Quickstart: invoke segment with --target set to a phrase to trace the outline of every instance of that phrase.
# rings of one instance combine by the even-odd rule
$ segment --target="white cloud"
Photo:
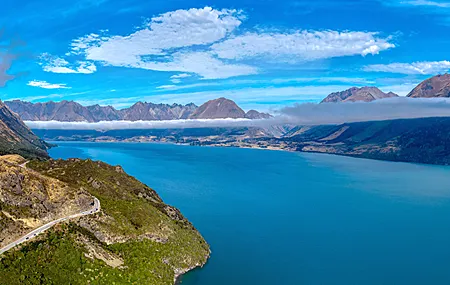
[[[450,2],[441,2],[422,0],[416,0],[414,1],[403,1],[399,3],[401,4],[415,6],[425,6],[443,8],[450,8]]]
[[[178,87],[175,85],[164,85],[156,87],[158,89],[170,89]]]
[[[226,63],[214,57],[211,53],[205,52],[177,52],[172,55],[168,61],[143,61],[137,62],[129,66],[132,67],[158,71],[169,71],[190,72],[198,74],[204,79],[214,79],[227,78],[237,76],[256,74],[257,73],[257,69],[251,66],[243,64],[236,64]]]
[[[91,62],[85,61],[79,61],[74,64],[70,64],[67,60],[59,57],[52,56],[46,53],[41,56],[41,60],[40,64],[44,71],[54,73],[74,73],[89,74],[93,73],[97,70],[95,64]]]
[[[191,77],[191,75],[186,73],[180,73],[182,74],[177,74],[170,77],[170,78],[174,79],[178,79],[183,78]]]
[[[336,57],[358,55],[365,56],[369,54],[375,55],[381,51],[396,47],[395,45],[389,42],[390,38],[381,38],[377,37],[377,33],[369,32],[349,32],[327,31],[295,31],[288,33],[271,32],[255,33],[248,33],[227,39],[222,42],[214,44],[212,47],[213,52],[221,58],[228,59],[243,59],[260,57],[264,57],[273,60],[280,60],[294,63],[300,61],[322,59]]]
[[[129,61],[129,59],[147,55],[156,55],[167,54],[164,50],[199,45],[211,44],[223,38],[228,34],[241,25],[240,15],[240,11],[227,9],[217,10],[210,7],[206,7],[201,9],[178,10],[162,14],[151,19],[148,24],[141,29],[129,35],[125,36],[100,37],[98,34],[92,34],[75,40],[72,46],[72,50],[78,54],[82,51],[86,53],[88,59],[104,61],[110,63],[120,61]]]
[[[69,87],[65,84],[59,84],[49,83],[45,81],[33,80],[31,81],[30,81],[26,84],[29,86],[37,87],[47,89],[69,89],[72,87]]]
[[[439,73],[446,72],[450,70],[450,61],[425,61],[421,62],[405,63],[401,63],[381,64],[369,65],[363,68],[364,71],[373,72],[384,72],[406,74],[419,74],[426,75]]]
[[[132,129],[158,129],[181,128],[215,127],[230,127],[249,126],[261,124],[264,120],[234,119],[228,118],[230,119],[205,119],[183,120],[148,121],[103,121],[94,123],[84,122],[71,122],[49,121],[26,121],[27,126],[33,129],[51,129],[74,130],[109,130]]]
[[[342,31],[314,31],[296,30],[288,32],[279,31],[271,32],[256,30],[242,34],[235,32],[245,18],[241,10],[225,9],[220,10],[207,7],[199,9],[177,10],[159,15],[149,19],[146,24],[127,35],[109,35],[105,32],[89,34],[73,40],[67,56],[82,56],[88,64],[96,63],[101,65],[145,69],[166,72],[180,72],[169,79],[174,84],[182,83],[182,79],[196,74],[202,79],[217,79],[256,74],[260,72],[259,68],[239,61],[254,58],[264,58],[266,62],[297,63],[304,61],[344,56],[377,54],[382,51],[395,47],[390,37],[383,38],[374,32]],[[74,72],[65,59],[59,59],[44,67],[54,72]]]
[[[149,20],[148,24],[128,36],[103,36],[96,34],[90,34],[72,41],[70,55],[84,55],[88,61],[102,62],[104,65],[137,68],[160,71],[195,73],[205,79],[213,79],[252,74],[256,73],[256,69],[250,66],[239,64],[228,64],[216,58],[204,49],[209,45],[224,38],[239,26],[243,17],[241,11],[228,9],[218,10],[208,7],[200,9],[178,10],[162,14]],[[187,51],[181,49],[195,46],[203,46],[203,51]],[[183,74],[172,78],[174,83],[178,83],[180,79],[189,76],[189,74]]]
[[[191,77],[191,74],[183,73],[179,74],[177,74],[170,77],[171,78],[171,82],[175,84],[178,84],[182,82],[182,80],[180,79]]]

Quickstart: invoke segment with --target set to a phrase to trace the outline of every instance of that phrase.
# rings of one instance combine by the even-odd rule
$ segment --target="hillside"
[[[409,93],[406,97],[417,98],[422,98],[445,97],[450,97],[450,74],[444,74],[442,75],[438,75],[430,78],[422,82]]]
[[[16,114],[12,113],[10,109],[3,103],[0,100],[0,155],[9,154],[19,154],[28,158],[44,158],[48,157],[47,151],[48,145],[32,133],[32,132],[22,121]]]
[[[324,99],[323,99],[321,103],[326,103],[349,102],[355,102],[359,101],[366,102],[370,102],[376,100],[395,97],[398,97],[398,95],[392,92],[386,93],[382,92],[381,90],[376,87],[364,87],[360,88],[354,87],[347,90],[339,92],[335,92],[330,94]]]
[[[0,204],[0,246],[6,244],[24,232],[28,232],[47,221],[84,209],[97,197],[101,204],[101,212],[72,220],[54,227],[31,241],[21,246],[20,250],[10,250],[3,254],[0,262],[1,284],[62,284],[173,284],[176,276],[205,263],[209,255],[209,246],[191,224],[182,215],[179,210],[164,203],[155,191],[126,174],[119,166],[111,166],[101,162],[75,159],[65,161],[61,160],[31,161],[24,167],[18,165],[24,161],[19,155],[0,158],[1,178],[0,196],[4,197]]]
[[[293,150],[308,152],[318,152],[384,160],[411,162],[433,164],[450,165],[450,145],[442,142],[450,142],[450,118],[436,118],[407,119],[365,122],[309,127],[298,127],[293,129],[276,143],[287,142]]]

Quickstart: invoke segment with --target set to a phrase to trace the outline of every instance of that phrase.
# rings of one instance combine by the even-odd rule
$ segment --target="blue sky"
[[[449,70],[450,26],[450,2],[418,0],[341,0],[291,1],[283,0],[195,1],[189,0],[139,1],[135,0],[5,1],[0,4],[0,25],[5,31],[4,40],[20,38],[27,44],[20,49],[27,55],[14,63],[9,73],[20,75],[0,90],[1,100],[20,99],[34,102],[72,100],[85,104],[113,105],[118,108],[127,107],[137,101],[161,103],[200,103],[223,96],[234,100],[245,109],[269,110],[294,103],[317,102],[333,91],[340,91],[353,86],[379,86],[384,92],[392,91],[404,96],[423,79]]]

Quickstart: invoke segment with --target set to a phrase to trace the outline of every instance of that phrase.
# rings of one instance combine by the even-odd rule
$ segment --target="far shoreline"
[[[309,154],[320,155],[324,155],[338,157],[344,157],[354,159],[376,161],[382,162],[399,163],[430,166],[441,167],[450,167],[450,165],[438,164],[424,163],[411,161],[393,160],[379,159],[346,154],[332,153],[313,151],[300,151],[287,149],[277,148],[265,148],[254,146],[255,147],[237,146],[209,145],[194,145],[187,143],[164,142],[154,141],[146,141],[142,142],[134,141],[86,141],[79,140],[69,141],[68,140],[56,141],[50,140],[52,141],[45,141],[48,143],[55,144],[54,147],[58,147],[58,143],[64,144],[67,143],[94,143],[117,144],[145,144],[166,145],[170,145],[183,146],[209,148],[207,147],[216,148],[220,148],[247,149],[252,150],[271,151],[275,151],[308,155]]]

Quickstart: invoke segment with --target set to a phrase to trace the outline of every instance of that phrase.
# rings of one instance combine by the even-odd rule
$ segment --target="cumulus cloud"
[[[132,129],[168,129],[191,128],[227,127],[232,127],[253,126],[261,124],[264,120],[234,119],[196,119],[194,120],[178,120],[156,121],[103,121],[94,123],[82,122],[70,122],[48,121],[26,121],[27,126],[33,129],[50,129],[73,130],[109,130]]]
[[[69,87],[65,84],[57,84],[49,83],[45,81],[34,80],[29,82],[26,84],[30,86],[37,87],[47,89],[69,89],[72,87]]]
[[[206,7],[199,9],[195,8],[168,12],[151,18],[134,32],[126,35],[111,35],[106,31],[88,34],[72,41],[67,57],[83,57],[86,68],[80,69],[70,65],[64,58],[48,59],[43,66],[46,71],[64,73],[84,71],[94,72],[96,69],[94,63],[98,65],[145,69],[166,72],[181,72],[169,78],[173,84],[180,84],[182,79],[196,74],[202,79],[220,79],[261,73],[257,62],[248,60],[258,57],[270,62],[277,61],[281,63],[296,63],[307,60],[313,60],[344,56],[377,54],[382,51],[395,47],[390,37],[382,38],[376,32],[340,31],[309,31],[299,30],[287,32],[269,32],[252,29],[253,32],[243,32],[238,29],[246,18],[242,11],[233,9],[216,9]]]
[[[364,71],[373,72],[384,72],[404,74],[414,75],[417,74],[427,75],[439,73],[446,72],[450,70],[450,61],[443,60],[445,61],[428,61],[408,63],[401,63],[381,64],[369,65],[363,68]]]
[[[345,56],[360,55],[365,56],[369,54],[377,54],[381,51],[396,47],[395,45],[389,42],[389,38],[384,39],[377,37],[377,33],[365,32],[312,31],[295,31],[288,33],[248,33],[231,38],[219,43],[214,44],[212,47],[213,52],[221,58],[228,59],[242,59],[260,57],[266,57],[279,60],[284,60],[288,62],[294,62],[298,60],[311,60]]]
[[[450,117],[450,99],[446,99],[442,98],[438,99],[424,99],[399,97],[374,101],[369,103],[360,102],[314,104],[299,104],[281,109],[279,112],[279,118],[280,122],[301,125],[341,124],[342,123],[382,120],[416,118],[435,117]]]
[[[241,11],[227,9],[217,10],[210,7],[206,7],[201,9],[178,10],[162,14],[156,17],[151,18],[148,24],[141,29],[127,36],[120,36],[102,37],[96,34],[91,34],[75,40],[72,44],[72,51],[77,54],[86,53],[88,59],[110,62],[114,62],[120,58],[124,61],[128,62],[130,58],[136,58],[145,55],[157,55],[166,54],[165,50],[184,47],[209,44],[217,41],[223,38],[229,33],[241,25]]]
[[[74,64],[71,64],[66,60],[62,58],[53,56],[47,53],[46,53],[41,56],[40,63],[44,71],[54,73],[73,73],[90,74],[96,72],[96,67],[94,63],[86,61],[78,61]]]
[[[210,7],[200,9],[178,10],[162,14],[149,20],[148,24],[128,36],[111,36],[92,34],[76,39],[72,42],[70,55],[84,55],[88,61],[98,61],[105,65],[138,68],[160,71],[185,72],[198,74],[205,79],[223,78],[242,75],[254,74],[257,70],[252,67],[240,64],[229,64],[219,60],[207,51],[197,52],[181,51],[182,48],[208,45],[224,38],[234,30],[241,25],[242,11],[227,9],[218,10]],[[175,83],[187,75],[180,77],[174,77]]]

